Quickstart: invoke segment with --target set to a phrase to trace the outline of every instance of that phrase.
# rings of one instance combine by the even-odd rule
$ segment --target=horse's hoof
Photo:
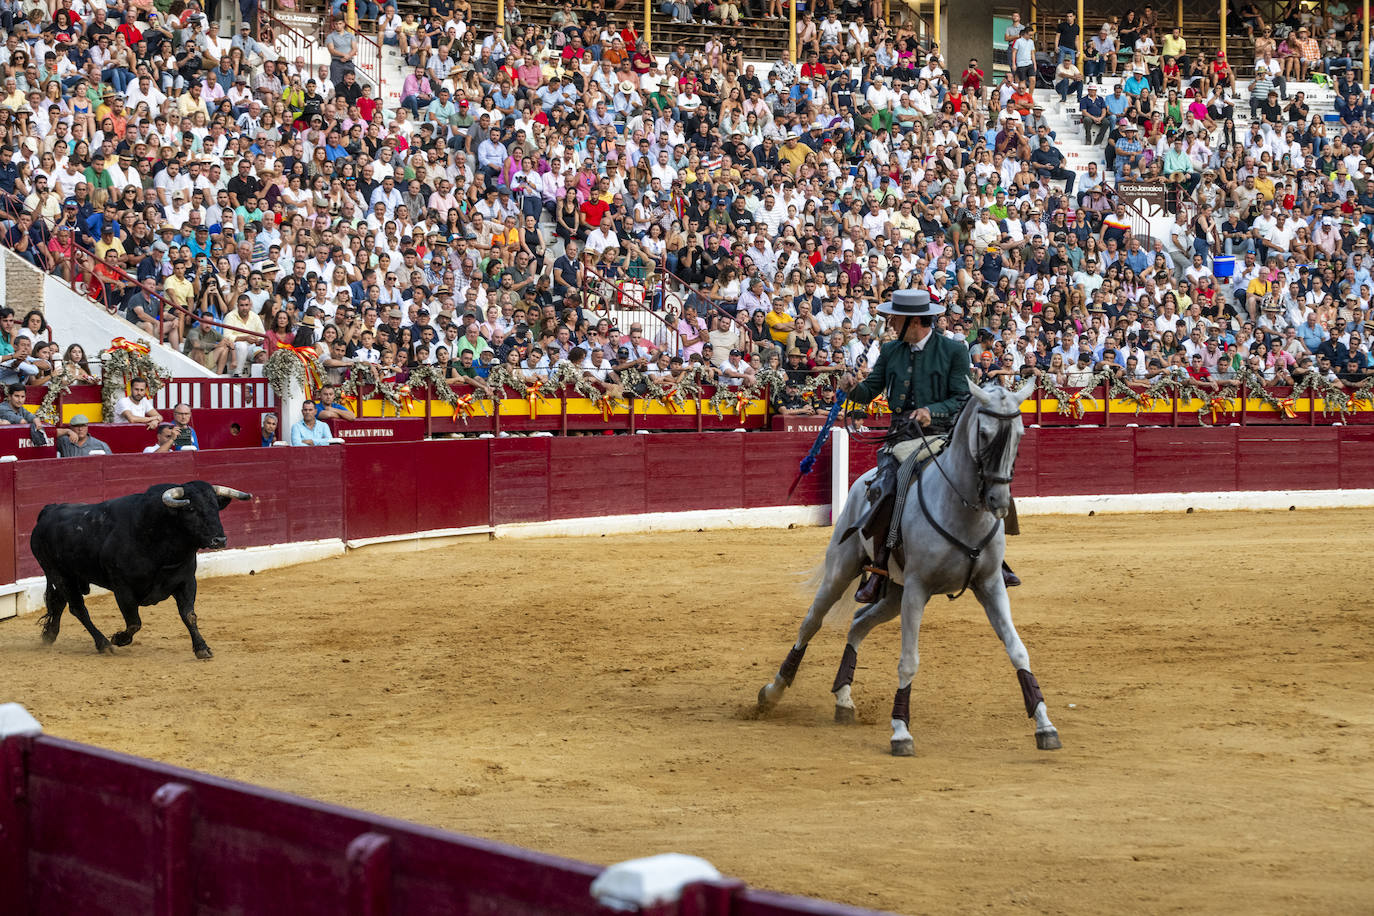
[[[132,643],[133,635],[121,632],[112,636],[111,639],[114,645],[123,647]]]
[[[195,655],[197,659],[207,660],[212,658],[213,654],[209,647],[206,646],[195,650]]]
[[[54,643],[58,636],[58,632],[44,629],[41,633],[41,636],[43,643],[50,645]]]
[[[855,724],[857,720],[855,707],[850,706],[835,706],[834,720],[838,724],[842,724],[846,725]]]
[[[758,693],[757,700],[757,706],[760,711],[766,711],[772,708],[776,704],[776,700],[770,697],[769,691],[772,685],[770,684],[761,688]]]
[[[1035,735],[1037,748],[1041,750],[1054,750],[1063,748],[1057,729],[1051,728],[1043,731],[1037,731]]]
[[[108,641],[107,641],[97,646],[98,653],[103,654],[115,655],[115,651],[114,646]]]
[[[893,756],[902,757],[911,757],[915,756],[914,739],[909,737],[901,739],[893,739],[891,742],[891,752]]]

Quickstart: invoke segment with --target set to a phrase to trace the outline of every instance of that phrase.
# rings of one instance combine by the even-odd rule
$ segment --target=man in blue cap
[[[875,503],[863,528],[874,544],[872,563],[866,569],[869,573],[854,598],[865,605],[881,598],[888,576],[889,551],[886,542],[896,495],[896,479],[900,461],[892,454],[894,446],[922,435],[948,433],[969,396],[970,358],[967,345],[935,331],[935,319],[946,310],[924,290],[894,291],[892,300],[877,307],[898,338],[883,345],[872,372],[859,384],[850,373],[841,378],[839,384],[853,402],[864,406],[878,396],[885,394],[892,414],[891,428],[878,455]]]

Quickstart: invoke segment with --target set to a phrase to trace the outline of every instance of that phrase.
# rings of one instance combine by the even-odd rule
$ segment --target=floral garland
[[[755,400],[763,396],[766,389],[778,393],[786,386],[787,378],[785,373],[776,369],[766,368],[757,372],[752,382],[733,388],[722,385],[717,386],[716,391],[707,402],[707,408],[716,413],[718,419],[723,419],[727,406],[736,413],[742,423],[748,406]]]
[[[1358,409],[1358,405],[1363,404],[1370,409],[1374,409],[1374,376],[1362,382],[1352,390],[1348,396],[1348,403],[1352,411]]]
[[[1230,398],[1226,398],[1202,388],[1185,372],[1163,372],[1150,384],[1141,396],[1148,406],[1152,406],[1155,401],[1176,398],[1180,400],[1200,400],[1203,406],[1198,409],[1197,414],[1200,422],[1207,425],[1209,416],[1213,426],[1222,412],[1231,412],[1229,404]]]
[[[1245,390],[1246,398],[1254,397],[1284,416],[1290,413],[1292,408],[1291,397],[1286,407],[1284,401],[1268,391],[1264,377],[1247,366],[1243,366],[1237,371],[1235,380],[1230,380],[1231,384],[1242,386]]]
[[[445,404],[452,407],[458,403],[459,397],[440,371],[434,366],[427,364],[423,364],[409,371],[407,383],[412,389],[425,388],[434,391]]]
[[[147,379],[149,396],[153,398],[170,378],[170,374],[153,360],[146,345],[138,344],[117,337],[109,349],[102,351],[102,416],[105,422],[114,422],[114,402],[128,391],[128,387],[135,378]]]
[[[599,407],[602,400],[606,399],[606,394],[599,389],[575,366],[565,359],[560,361],[551,373],[538,387],[539,397],[554,397],[561,389],[572,388],[580,395]]]
[[[284,397],[298,382],[308,396],[312,396],[323,382],[323,368],[317,353],[313,347],[296,348],[283,346],[275,350],[268,359],[263,370],[264,377],[278,397]]]
[[[67,394],[81,375],[81,369],[73,365],[66,364],[48,381],[44,396],[36,412],[37,419],[43,424],[54,425],[61,421],[57,407],[58,399]]]
[[[1057,412],[1061,415],[1081,418],[1083,414],[1082,402],[1085,398],[1096,401],[1089,395],[1084,395],[1090,388],[1072,395],[1058,384],[1050,372],[1042,372],[1036,376],[1033,383],[1037,389],[1056,401]]]
[[[508,388],[514,390],[522,399],[528,395],[528,386],[524,379],[515,373],[506,364],[499,364],[490,369],[487,380],[492,390],[492,399],[497,402],[504,400],[504,389]]]
[[[1326,379],[1318,371],[1312,370],[1296,381],[1292,388],[1290,398],[1294,399],[1304,394],[1313,399],[1320,397],[1323,402],[1322,412],[1325,417],[1337,413],[1344,419],[1355,411],[1350,396],[1341,386]]]
[[[672,413],[677,413],[685,407],[686,398],[690,396],[699,401],[702,392],[699,382],[701,372],[699,367],[695,366],[682,377],[679,383],[664,386],[655,381],[642,371],[636,368],[627,368],[619,371],[624,390],[637,392],[642,384],[644,393],[638,396],[644,406],[644,412],[647,413],[649,402],[658,400]]]
[[[341,398],[347,403],[351,400],[354,404],[361,401],[361,386],[364,381],[369,382],[386,403],[395,408],[398,416],[405,398],[401,387],[382,378],[378,366],[370,363],[354,363],[347,372],[340,389]]]

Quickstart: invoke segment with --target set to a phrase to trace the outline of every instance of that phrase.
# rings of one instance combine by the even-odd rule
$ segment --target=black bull
[[[181,485],[157,484],[142,492],[95,504],[49,504],[42,509],[30,537],[31,550],[46,575],[46,613],[41,619],[43,640],[51,644],[58,636],[62,613],[67,606],[93,637],[98,652],[113,652],[112,645],[127,646],[142,625],[138,609],[174,597],[181,617],[190,634],[195,656],[207,660],[213,654],[200,634],[195,613],[197,549],[221,549],[227,542],[218,514],[234,500],[252,500],[251,494],[195,480]],[[83,598],[94,584],[112,591],[127,626],[108,640],[92,623]]]

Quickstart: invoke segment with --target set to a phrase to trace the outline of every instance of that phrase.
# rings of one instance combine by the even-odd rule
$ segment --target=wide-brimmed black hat
[[[929,293],[923,290],[894,291],[891,301],[881,303],[876,310],[881,314],[902,317],[934,316],[945,313],[946,309],[943,304],[932,301]]]

